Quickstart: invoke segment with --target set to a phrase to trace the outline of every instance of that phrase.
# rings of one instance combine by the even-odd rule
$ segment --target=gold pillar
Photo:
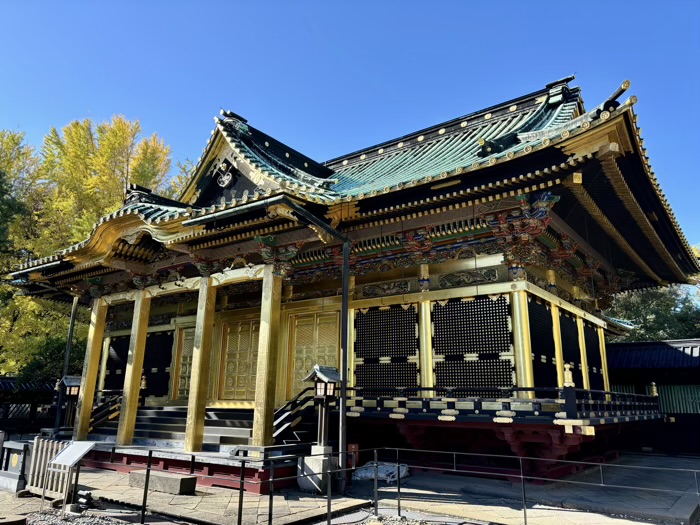
[[[266,446],[272,444],[272,440],[274,409],[274,397],[276,380],[277,347],[277,340],[280,322],[280,309],[282,285],[282,276],[275,275],[273,265],[267,264],[263,271],[263,282],[258,354],[255,397],[255,405],[252,442],[252,446]]]
[[[73,440],[86,440],[89,430],[94,396],[104,333],[107,310],[108,306],[104,299],[96,298],[93,301],[90,324],[88,334],[85,357],[77,406],[73,436]]]
[[[562,340],[561,336],[560,317],[559,307],[557,305],[551,304],[552,325],[555,354],[555,360],[557,375],[557,386],[560,388],[564,386],[564,361]]]
[[[582,317],[577,316],[576,321],[577,319],[578,334],[580,351],[583,382],[583,389],[590,389],[590,382],[586,347],[584,331],[584,325]]]
[[[347,374],[348,387],[355,387],[355,354],[354,350],[356,333],[355,332],[355,309],[349,309],[348,314],[349,345],[348,354],[348,376]],[[354,391],[351,395],[357,395]]]
[[[184,451],[189,452],[196,452],[201,451],[203,442],[206,407],[209,391],[209,382],[212,347],[212,339],[216,301],[216,289],[211,278],[203,275],[200,281],[194,339],[189,392]]]
[[[135,298],[132,324],[124,382],[122,401],[116,440],[117,445],[130,445],[133,441],[139,398],[144,359],[151,299],[150,293],[140,289],[136,294]]]
[[[104,390],[104,385],[106,377],[106,373],[107,365],[109,354],[109,350],[111,342],[111,336],[106,336],[103,341],[101,357],[99,372],[99,376],[97,388],[99,392],[100,391]]]
[[[610,391],[610,385],[608,372],[608,368],[606,347],[604,331],[603,327],[598,327],[598,331],[599,343],[600,350],[602,363],[602,369],[604,384],[604,390]]]
[[[528,388],[535,387],[534,380],[528,306],[527,292],[523,290],[511,292],[514,350],[515,366],[517,387]],[[535,398],[534,392],[519,392],[517,397],[526,398]]]
[[[432,336],[431,301],[421,301],[419,305],[419,344],[420,352],[419,356],[420,362],[420,386],[427,388],[433,388],[434,384]],[[422,397],[435,397],[434,390],[426,390],[422,392]]]
[[[354,275],[350,275],[348,278],[349,297],[349,301],[353,301],[356,297],[355,296],[356,282],[356,278]],[[352,305],[349,305],[349,309],[350,309]]]

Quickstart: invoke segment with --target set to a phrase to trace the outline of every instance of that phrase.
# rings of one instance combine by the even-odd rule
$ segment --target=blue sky
[[[41,2],[0,0],[0,127],[25,131],[28,142],[37,146],[52,126],[60,128],[74,119],[108,120],[114,113],[140,120],[145,134],[156,132],[172,147],[174,160],[197,159],[213,127],[213,118],[222,106],[244,116],[256,127],[321,161],[536,90],[551,81],[575,73],[588,108],[602,102],[625,78],[633,81],[629,93],[640,97],[636,109],[653,167],[690,243],[700,244],[698,161],[700,106],[696,100],[700,92],[700,1],[571,2],[380,1],[316,2],[151,1],[147,2]]]

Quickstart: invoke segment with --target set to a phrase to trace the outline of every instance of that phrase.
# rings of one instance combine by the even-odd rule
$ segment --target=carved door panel
[[[338,312],[325,313],[293,315],[290,319],[290,324],[292,328],[291,347],[291,360],[292,368],[289,374],[291,385],[291,397],[310,385],[302,380],[311,372],[315,364],[338,367],[339,339]]]
[[[258,349],[259,337],[259,320],[226,323],[223,328],[222,349],[222,375],[220,379],[220,399],[227,400],[254,401],[255,394]]]
[[[195,328],[184,328],[179,330],[178,345],[178,374],[176,380],[176,394],[175,399],[187,399],[189,394],[190,384],[190,376],[192,367],[192,363],[194,344],[194,338]]]

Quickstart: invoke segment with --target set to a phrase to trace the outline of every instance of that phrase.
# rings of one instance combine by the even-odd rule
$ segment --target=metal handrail
[[[121,391],[118,395],[115,395],[108,398],[103,402],[94,407],[91,413],[90,422],[90,431],[104,422],[117,416],[120,412],[122,397]]]
[[[273,425],[273,437],[277,437],[284,429],[294,427],[295,425],[294,421],[287,425],[282,425],[291,415],[296,413],[300,407],[303,407],[314,398],[310,395],[304,395],[314,390],[314,387],[307,387],[300,392],[281,407],[274,412]]]
[[[399,395],[405,395],[409,393],[428,391],[436,392],[445,391],[449,393],[464,391],[475,390],[482,392],[490,392],[503,394],[517,392],[548,392],[557,393],[559,398],[568,387],[490,387],[478,388],[456,387],[422,387],[394,387],[378,388],[356,387],[347,387],[348,391],[371,394],[376,393],[393,392]],[[623,398],[633,398],[651,401],[656,401],[659,397],[644,394],[588,389],[573,388],[573,392],[587,394],[593,393],[604,395],[612,395]],[[482,396],[466,396],[467,399],[489,399]],[[577,399],[584,400],[584,398],[577,397]],[[389,397],[380,395],[379,397]]]

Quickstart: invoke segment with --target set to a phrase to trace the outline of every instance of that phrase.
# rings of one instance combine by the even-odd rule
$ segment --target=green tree
[[[28,197],[32,188],[38,164],[38,160],[32,148],[24,143],[24,134],[0,129],[0,274],[6,272],[15,264],[20,256],[21,245],[17,246],[13,239],[17,224],[24,221],[30,215],[28,204],[32,201]]]
[[[697,285],[676,286],[653,288],[619,294],[615,299],[612,308],[605,313],[610,316],[631,322],[635,327],[633,331],[615,340],[621,342],[652,341],[676,339],[700,338],[700,290]]]
[[[23,133],[0,130],[0,272],[4,275],[21,262],[45,256],[87,238],[99,218],[119,208],[123,201],[127,184],[133,182],[161,192],[168,188],[168,175],[171,167],[170,148],[156,135],[141,139],[141,127],[139,121],[130,121],[122,116],[115,116],[110,121],[96,125],[89,119],[72,122],[59,131],[54,128],[46,135],[39,155],[25,142]],[[67,304],[44,301],[21,295],[4,279],[0,284],[0,375],[21,373],[27,376],[46,378],[60,375],[71,307]],[[78,360],[86,336],[89,311],[79,309],[74,348]]]
[[[44,195],[43,205],[35,210],[35,219],[39,226],[37,235],[28,243],[31,250],[39,256],[44,256],[87,238],[98,220],[121,207],[128,182],[152,188],[156,193],[165,190],[171,165],[170,148],[155,134],[147,138],[140,138],[141,126],[138,121],[130,121],[122,116],[114,116],[111,121],[95,125],[91,120],[73,121],[60,131],[53,128],[43,141],[40,171]]]
[[[33,148],[24,142],[24,134],[11,131],[0,131],[0,250],[0,275],[4,275],[20,263],[35,256],[25,245],[38,230],[33,218],[36,210],[41,209],[45,200],[40,179],[40,160]],[[0,281],[0,374],[16,373],[27,363],[34,359],[48,337],[67,334],[69,311],[68,305],[59,305],[18,295],[16,288],[4,279]],[[77,334],[84,337],[85,325],[77,326]],[[81,316],[86,319],[87,312]],[[65,336],[62,343],[65,347]]]
[[[21,368],[18,374],[20,382],[51,382],[62,376],[64,354],[66,346],[65,338],[49,336],[36,344],[35,348]],[[70,375],[80,375],[84,358],[86,341],[84,338],[76,338],[70,355],[68,373]]]
[[[182,194],[193,174],[196,166],[190,159],[187,159],[183,162],[177,161],[176,165],[177,169],[177,173],[172,176],[167,186],[163,192],[164,196],[174,199],[178,199]]]

